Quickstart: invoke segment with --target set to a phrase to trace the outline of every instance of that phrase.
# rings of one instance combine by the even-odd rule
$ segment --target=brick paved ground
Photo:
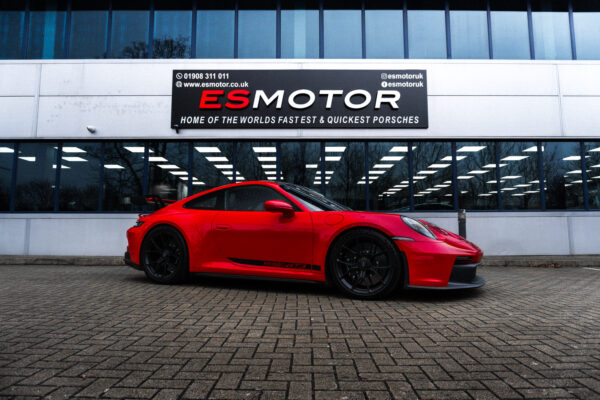
[[[95,398],[228,398],[237,399],[272,398],[307,399],[466,398],[484,399],[503,398],[600,398],[600,271],[588,269],[483,268],[481,272],[489,284],[472,293],[413,292],[400,294],[388,301],[359,301],[346,299],[326,287],[307,284],[274,283],[195,277],[189,284],[172,287],[150,284],[141,273],[124,267],[1,266],[0,275],[0,397]]]

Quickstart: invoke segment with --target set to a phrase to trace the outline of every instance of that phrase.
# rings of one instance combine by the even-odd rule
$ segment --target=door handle
[[[231,228],[231,225],[225,224],[217,224],[216,227],[216,229],[222,230],[226,230]]]

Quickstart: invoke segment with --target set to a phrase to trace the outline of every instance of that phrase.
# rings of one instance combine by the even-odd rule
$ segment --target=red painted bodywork
[[[350,211],[310,211],[281,188],[277,183],[260,181],[239,183],[212,189],[176,202],[149,215],[140,215],[141,226],[127,230],[128,250],[132,263],[140,264],[140,248],[144,237],[153,228],[159,225],[171,225],[181,233],[188,245],[190,271],[326,281],[326,254],[333,241],[342,233],[352,228],[369,228],[377,230],[389,237],[400,237],[413,239],[392,241],[405,256],[408,269],[408,280],[405,284],[415,286],[446,287],[452,270],[458,256],[467,263],[475,263],[481,260],[483,253],[476,245],[458,236],[424,221],[439,239],[430,239],[414,231],[404,223],[398,214]],[[300,210],[289,217],[280,212],[256,211],[226,211],[198,210],[183,208],[184,204],[193,198],[218,190],[232,186],[249,184],[267,185],[278,191]],[[269,266],[246,265],[234,262],[230,258],[269,261]],[[318,266],[321,268],[298,268],[302,265]]]

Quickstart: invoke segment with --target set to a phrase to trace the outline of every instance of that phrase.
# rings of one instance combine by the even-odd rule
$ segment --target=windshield
[[[285,183],[281,183],[280,186],[283,189],[312,211],[352,211],[352,209],[327,198],[318,192],[300,185]]]

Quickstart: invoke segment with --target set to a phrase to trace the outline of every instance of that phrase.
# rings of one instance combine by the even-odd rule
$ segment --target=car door
[[[313,231],[311,213],[294,206],[296,211],[292,216],[285,216],[281,213],[265,211],[264,202],[270,200],[282,200],[294,204],[275,189],[265,185],[243,185],[224,190],[224,211],[217,212],[212,227],[212,235],[223,258],[241,269],[266,272],[271,271],[276,275],[286,275],[291,271],[312,271],[313,267],[312,247],[313,243]]]

